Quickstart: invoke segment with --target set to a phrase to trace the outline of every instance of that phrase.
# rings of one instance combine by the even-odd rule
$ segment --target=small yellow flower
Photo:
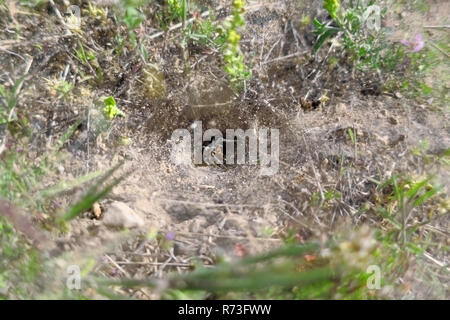
[[[238,43],[240,40],[241,36],[234,30],[230,30],[228,37],[228,41],[232,43]]]

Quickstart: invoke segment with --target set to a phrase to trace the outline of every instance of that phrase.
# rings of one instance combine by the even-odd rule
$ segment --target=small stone
[[[95,202],[92,207],[92,212],[94,216],[95,219],[100,219],[102,216],[102,212],[100,204],[97,202]]]
[[[347,108],[347,106],[343,103],[339,103],[335,105],[333,109],[332,109],[334,114],[342,114],[346,112]]]
[[[307,188],[303,188],[299,191],[303,194],[310,195],[311,193]]]
[[[110,227],[123,228],[136,228],[144,226],[144,219],[126,204],[122,202],[114,201],[109,207],[106,211],[103,220],[103,224]]]
[[[360,137],[364,137],[364,133],[363,131],[359,129],[355,129],[356,133],[356,136],[362,138]]]
[[[374,133],[373,135],[375,139],[379,142],[380,142],[384,145],[388,145],[389,141],[388,137],[384,136],[380,136],[380,135]]]
[[[391,123],[393,125],[397,125],[399,122],[397,118],[393,117],[389,117],[389,123]]]
[[[399,92],[395,92],[395,94],[394,94],[397,99],[399,99],[403,98],[403,95]]]

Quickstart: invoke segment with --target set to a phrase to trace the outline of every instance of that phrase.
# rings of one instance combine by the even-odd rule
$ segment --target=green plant
[[[44,240],[45,236],[38,228],[43,228],[56,232],[65,232],[67,228],[66,221],[72,219],[92,206],[93,201],[96,201],[122,180],[123,176],[117,178],[107,185],[106,180],[117,170],[119,165],[106,172],[93,172],[69,181],[60,181],[53,185],[48,185],[49,181],[54,181],[57,177],[58,167],[64,158],[61,149],[81,123],[77,121],[55,144],[37,159],[26,147],[26,133],[11,132],[11,142],[0,158],[0,297],[29,299],[35,297],[40,276],[46,272],[45,267],[49,261],[49,257],[40,253],[31,243],[38,245]],[[67,209],[62,204],[60,198],[66,192],[92,181],[98,177],[85,196]],[[30,228],[34,225],[35,229]]]
[[[83,46],[80,42],[78,43],[79,47],[78,49],[75,49],[76,56],[79,61],[83,64],[88,65],[90,61],[92,61],[96,58],[93,52],[90,51],[86,52],[85,51]]]
[[[80,61],[83,66],[87,67],[92,74],[94,74],[98,81],[102,82],[103,80],[103,72],[101,67],[94,52],[85,50],[81,42],[78,42],[78,49],[75,49],[75,57]]]
[[[26,238],[36,246],[44,245],[47,236],[37,229],[31,229],[32,214],[37,210],[48,213],[49,217],[46,222],[42,222],[42,216],[47,214],[42,213],[40,217],[42,226],[53,231],[64,232],[68,229],[66,222],[74,218],[92,207],[93,203],[103,197],[116,185],[122,181],[125,175],[120,176],[105,186],[102,186],[106,181],[122,164],[118,164],[105,173],[96,172],[77,179],[66,185],[60,183],[56,188],[52,188],[52,192],[41,192],[33,203],[25,201],[27,214],[22,214],[13,206],[4,204],[7,203],[0,198],[0,297],[29,299],[35,297],[44,287],[40,287],[41,279],[53,271],[45,268],[55,268],[54,260],[27,243]],[[60,209],[43,204],[61,193],[72,189],[100,175],[82,199],[72,205],[64,214],[59,214]],[[21,193],[32,192],[36,186],[29,185],[30,189],[21,189]],[[17,195],[12,201],[18,202]]]
[[[105,186],[103,185],[114,173],[123,164],[120,163],[110,169],[91,186],[88,190],[83,198],[71,206],[62,216],[58,217],[61,222],[72,220],[80,214],[90,209],[94,203],[98,201],[104,197],[118,184],[126,177],[126,175],[122,175],[111,182]]]
[[[63,80],[58,82],[54,85],[54,89],[64,97],[66,97],[70,91],[74,88],[74,84]]]
[[[390,69],[397,73],[400,77],[391,77],[385,86],[399,90],[407,96],[424,101],[425,100],[433,100],[433,104],[438,105],[444,108],[448,105],[449,99],[448,87],[449,81],[448,70],[450,65],[448,57],[443,53],[449,50],[448,44],[449,34],[442,36],[440,41],[434,42],[425,38],[422,34],[418,34],[412,39],[402,41],[403,47],[399,49],[399,56],[390,67]]]
[[[354,59],[357,67],[378,70],[382,67],[384,51],[388,48],[384,31],[378,25],[386,10],[381,10],[375,3],[375,1],[370,1],[365,6],[362,1],[350,2],[348,7],[343,8],[338,0],[324,0],[324,7],[330,15],[335,25],[333,26],[328,23],[323,23],[315,19],[313,20],[318,38],[314,47],[315,51],[318,51],[327,39],[335,35],[342,35],[342,39],[345,49],[352,53]],[[369,25],[370,19],[374,19],[373,24]]]
[[[434,97],[444,105],[448,99],[448,89],[443,80],[433,84],[423,81],[433,73],[442,75],[438,78],[442,80],[446,77],[443,73],[442,67],[448,63],[438,57],[449,48],[444,44],[429,46],[425,45],[426,40],[421,33],[415,35],[414,39],[405,39],[399,42],[390,41],[387,36],[388,30],[382,26],[381,21],[385,15],[388,8],[381,8],[379,4],[372,0],[368,2],[360,1],[351,1],[341,5],[339,0],[324,0],[324,7],[331,17],[331,21],[320,22],[317,18],[313,20],[317,39],[313,49],[317,52],[329,38],[334,38],[334,43],[342,44],[342,50],[349,55],[350,61],[359,71],[368,72],[374,72],[383,83],[382,90],[392,92],[401,91],[411,97],[424,99]]]
[[[376,234],[376,239],[382,244],[377,253],[377,261],[383,272],[383,279],[388,283],[394,283],[408,271],[416,273],[417,269],[423,268],[422,275],[415,274],[431,285],[427,279],[436,272],[446,274],[448,269],[431,269],[429,264],[422,266],[431,254],[448,251],[436,238],[431,227],[444,219],[448,213],[449,202],[443,187],[438,186],[439,176],[428,175],[420,176],[394,174],[384,182],[369,179],[377,185],[374,194],[374,211],[384,219],[379,222],[380,227]],[[445,152],[438,156],[426,155],[427,146],[423,145],[420,151],[413,151],[414,157],[425,160],[427,171],[447,156]],[[432,289],[441,290],[446,286],[437,280]],[[413,260],[415,268],[410,268]]]
[[[200,20],[200,19],[191,24],[187,26],[184,32],[184,43],[191,43],[195,45],[209,48],[216,49],[222,48],[225,43],[226,39],[224,34],[220,32],[220,28],[215,25],[215,21],[213,16],[208,17],[208,18]]]
[[[241,38],[241,36],[237,30],[245,24],[244,16],[245,8],[244,9],[245,1],[243,0],[233,0],[233,9],[231,18],[226,20],[223,25],[226,41],[223,54],[225,63],[225,70],[229,77],[230,83],[235,90],[245,89],[246,85],[246,80],[251,76],[251,72],[244,62],[244,56],[240,49],[239,43]]]
[[[139,7],[144,5],[150,1],[148,0],[121,0],[120,2],[122,7],[122,11],[119,17],[120,21],[127,27],[129,39],[132,46],[135,47],[137,43],[136,38],[135,29],[138,28],[145,19],[145,14],[142,13]]]
[[[107,11],[104,9],[96,6],[90,2],[88,4],[87,13],[92,17],[96,19],[102,20],[106,20],[107,18]]]
[[[67,98],[69,94],[73,89],[74,88],[74,84],[58,78],[53,78],[51,79],[46,79],[47,85],[47,87],[49,91],[52,96],[57,96],[58,99],[65,98]]]
[[[3,124],[8,123],[13,120],[15,113],[15,108],[17,104],[18,100],[18,94],[23,82],[24,78],[22,77],[17,80],[12,88],[7,89],[0,84],[0,125]]]
[[[349,127],[347,130],[347,132],[353,144],[356,144],[356,136],[353,129]]]
[[[193,265],[194,270],[184,274],[174,274],[163,280],[150,278],[142,279],[136,279],[126,278],[118,280],[101,278],[94,275],[89,276],[85,284],[92,284],[96,289],[116,287],[129,288],[147,287],[152,288],[166,288],[164,296],[169,298],[178,299],[189,297],[203,298],[212,293],[219,299],[282,299],[367,298],[371,296],[366,287],[367,280],[366,265],[372,263],[378,244],[369,228],[360,228],[360,230],[342,232],[342,235],[321,244],[312,242],[304,244],[292,242],[266,252],[228,262],[219,261],[215,266],[207,267]],[[114,293],[108,290],[108,294]]]
[[[164,5],[163,9],[158,12],[157,15],[159,23],[162,29],[167,30],[170,25],[177,22],[181,22],[185,23],[188,12],[188,0],[164,0]]]
[[[422,205],[433,197],[439,192],[440,188],[434,187],[430,184],[431,178],[426,178],[421,180],[405,179],[399,183],[398,177],[394,175],[394,176],[381,185],[381,188],[391,188],[392,192],[389,196],[390,200],[393,201],[392,205],[378,208],[378,212],[394,226],[393,232],[397,234],[397,239],[404,246],[409,244],[408,240],[415,231],[421,226],[429,222],[428,220],[410,223],[413,218],[415,209]]]
[[[111,96],[110,96],[103,99],[104,105],[104,109],[103,109],[105,116],[106,117],[111,120],[117,116],[121,116],[122,117],[126,115],[117,107],[117,105],[115,99]]]
[[[74,179],[70,181],[61,181],[49,187],[49,183],[57,178],[60,164],[64,159],[64,154],[61,149],[80,125],[81,121],[76,121],[62,136],[55,144],[36,157],[33,150],[29,150],[28,140],[31,133],[28,122],[23,114],[19,114],[13,124],[9,115],[18,102],[18,94],[24,79],[20,79],[12,89],[0,88],[2,111],[6,124],[5,129],[8,134],[8,139],[1,151],[0,164],[0,298],[17,298],[28,299],[34,297],[38,291],[39,279],[44,272],[49,258],[37,250],[30,243],[36,240],[42,240],[43,234],[38,229],[40,227],[57,232],[64,232],[67,228],[66,221],[73,218],[91,206],[93,202],[103,196],[115,185],[121,181],[121,177],[115,179],[112,183],[106,184],[106,180],[117,170],[117,166],[105,173],[101,172],[94,172]],[[60,200],[61,195],[66,192],[89,182],[98,177],[100,177],[89,190],[88,194],[66,211]],[[3,106],[9,112],[3,113]]]
[[[168,13],[170,17],[171,20],[179,19],[179,20],[183,19],[185,20],[186,19],[187,9],[187,5],[186,0],[167,0],[168,9]]]
[[[42,265],[37,253],[34,249],[23,241],[22,237],[13,227],[13,226],[0,215],[0,300],[10,298],[8,297],[29,298],[28,284],[33,281],[42,270]]]
[[[47,0],[21,0],[19,1],[22,6],[31,7],[31,8],[35,7],[39,8],[43,6],[43,5],[47,3]]]

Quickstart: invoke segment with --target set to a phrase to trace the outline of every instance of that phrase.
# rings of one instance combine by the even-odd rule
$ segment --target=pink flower
[[[407,52],[417,52],[421,51],[424,47],[425,42],[424,41],[421,33],[417,34],[412,42],[411,42],[408,40],[401,40],[400,42],[408,48],[406,51]]]

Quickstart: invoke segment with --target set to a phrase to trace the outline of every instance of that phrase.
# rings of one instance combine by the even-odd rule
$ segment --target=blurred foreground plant
[[[245,0],[233,0],[233,5],[232,16],[224,22],[223,28],[226,35],[226,42],[224,50],[225,71],[228,73],[232,87],[236,90],[245,89],[246,85],[246,81],[252,74],[244,62],[244,56],[240,49],[239,43],[241,38],[241,36],[238,29],[245,24],[244,16],[245,8]]]

